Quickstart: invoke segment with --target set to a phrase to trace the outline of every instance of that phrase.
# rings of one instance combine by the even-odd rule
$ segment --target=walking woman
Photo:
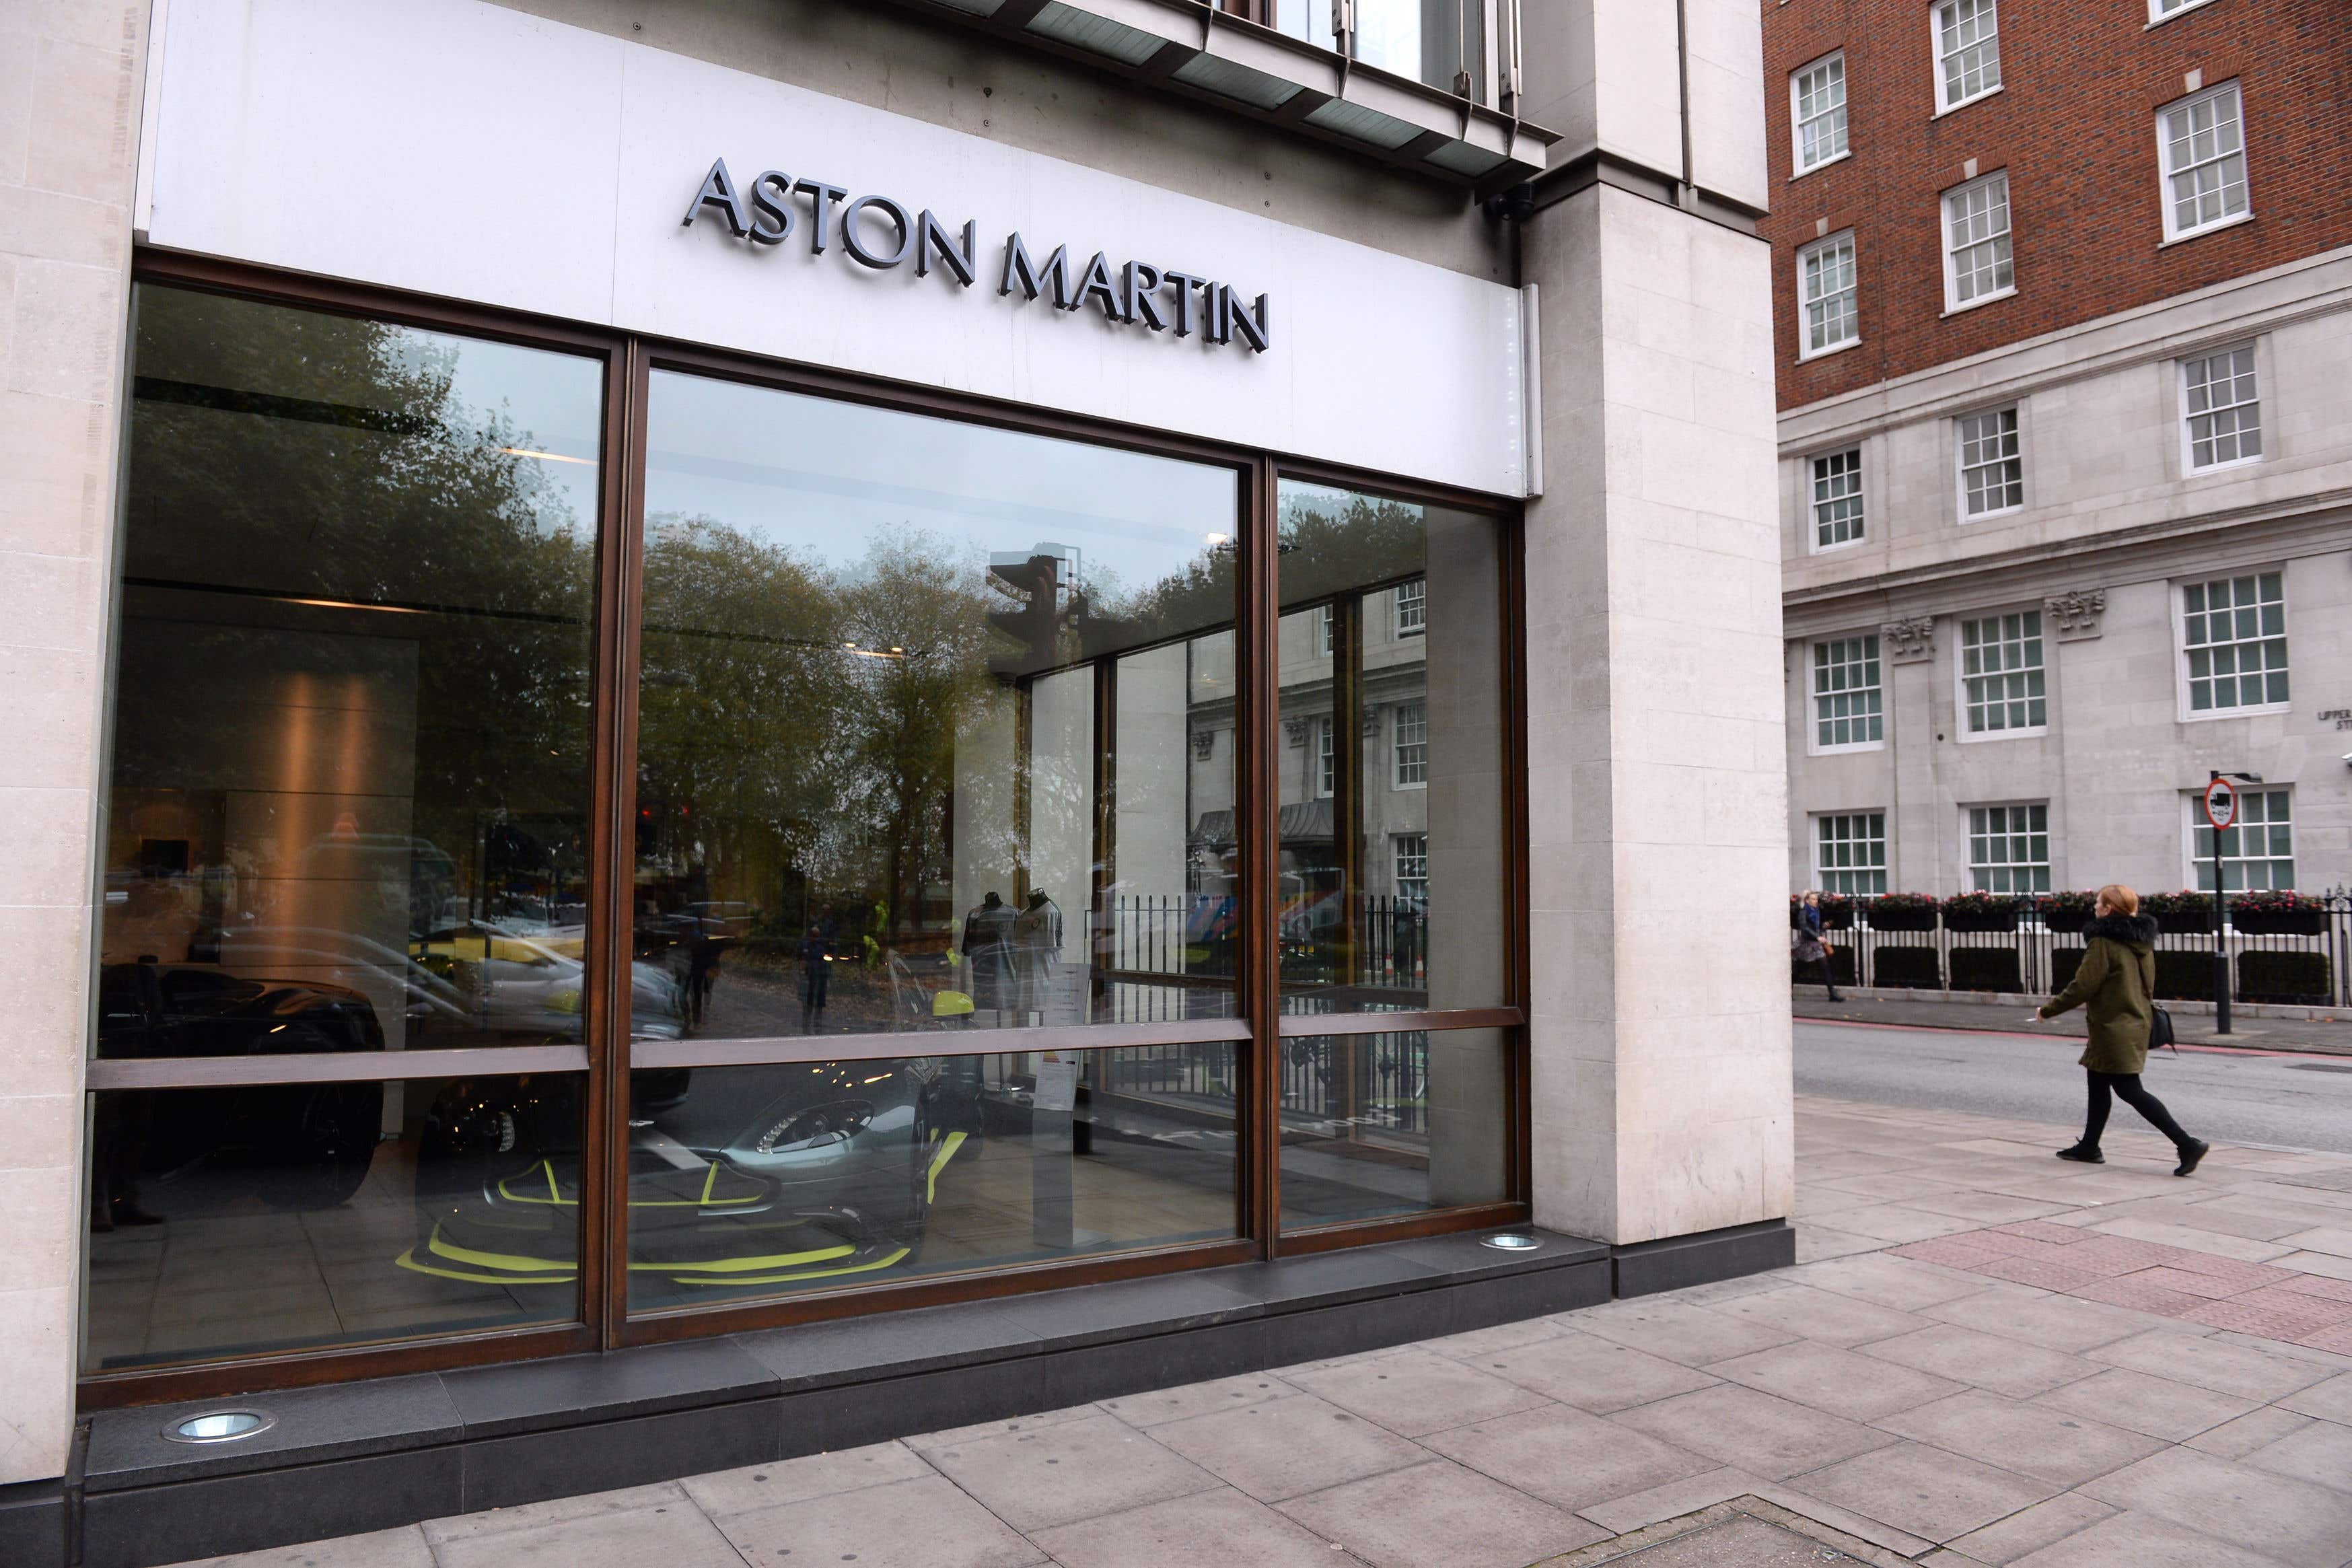
[[[2084,1131],[2076,1145],[2056,1152],[2061,1159],[2090,1163],[2104,1163],[2100,1142],[2114,1098],[2120,1097],[2176,1145],[2179,1162],[2174,1174],[2184,1177],[2194,1172],[2210,1146],[2183,1131],[2163,1105],[2141,1085],[2153,1014],[2155,921],[2138,914],[2138,895],[2127,886],[2109,885],[2099,889],[2094,919],[2085,927],[2086,946],[2076,974],[2063,993],[2031,1015],[2035,1022],[2046,1021],[2080,1005],[2085,1008],[2089,1038],[2080,1062],[2088,1075],[2088,1106]]]
[[[1835,1003],[1842,1000],[1835,989],[1831,960],[1833,950],[1825,939],[1823,920],[1818,891],[1809,890],[1804,893],[1799,915],[1799,922],[1792,937],[1792,955],[1799,963],[1818,964],[1829,1002]]]

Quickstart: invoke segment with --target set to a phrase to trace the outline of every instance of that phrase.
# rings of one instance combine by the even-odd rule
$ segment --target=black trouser
[[[2161,1101],[2145,1089],[2138,1074],[2109,1074],[2088,1069],[2088,1105],[2085,1127],[2080,1147],[2096,1150],[2110,1113],[2112,1097],[2119,1097],[2184,1152],[2196,1142],[2179,1128]]]
[[[1832,1000],[1837,999],[1832,957],[1826,955],[1815,962],[1821,976],[1821,981]]]

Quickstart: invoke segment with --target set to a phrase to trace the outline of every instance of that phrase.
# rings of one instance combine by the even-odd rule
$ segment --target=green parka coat
[[[2089,1038],[2079,1064],[2094,1072],[2135,1076],[2144,1071],[2153,1013],[2155,921],[2146,915],[2100,917],[2085,926],[2086,948],[2076,973],[2065,990],[2038,1011],[2049,1019],[2080,1005],[2085,1006]]]

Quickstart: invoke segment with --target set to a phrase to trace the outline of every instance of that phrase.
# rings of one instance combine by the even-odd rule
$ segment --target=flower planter
[[[2326,929],[2327,912],[2320,908],[2270,909],[2241,907],[2232,908],[2230,921],[2236,931],[2246,935],[2294,935],[2314,936],[2323,934]]]
[[[1871,929],[1882,931],[1931,931],[1937,928],[1938,918],[1937,910],[1932,907],[1922,909],[1882,908],[1874,904],[1867,909],[1865,917]]]
[[[2163,911],[2154,915],[2159,931],[2166,934],[2182,935],[2192,934],[2211,934],[2213,931],[2213,915],[2210,910],[2203,911]]]
[[[1990,909],[1965,909],[1947,905],[1942,911],[1942,922],[1946,930],[1956,932],[2013,932],[2019,928],[2018,910],[2013,905]]]
[[[2042,912],[2042,922],[2046,930],[2057,934],[2077,935],[2084,931],[2092,917],[2089,911],[2075,910],[2058,910],[2047,909]]]

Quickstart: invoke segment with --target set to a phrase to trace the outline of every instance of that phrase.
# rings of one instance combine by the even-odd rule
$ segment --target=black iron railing
[[[1847,925],[1827,929],[1831,973],[1840,986],[2052,994],[2070,981],[2084,952],[2083,919],[2044,912],[2039,900],[2022,897],[1962,910],[1872,907],[1872,900],[1853,900]],[[2346,972],[2352,953],[2352,896],[2339,892],[2305,897],[2294,910],[2240,906],[2233,895],[2222,944],[2229,959],[2233,999],[2243,1002],[2352,1007],[2352,976]],[[2157,994],[2163,1000],[2202,1000],[2213,997],[2215,938],[2210,903],[2202,914],[2158,912]],[[1792,976],[1799,985],[1821,982],[1820,965],[1797,961]]]

